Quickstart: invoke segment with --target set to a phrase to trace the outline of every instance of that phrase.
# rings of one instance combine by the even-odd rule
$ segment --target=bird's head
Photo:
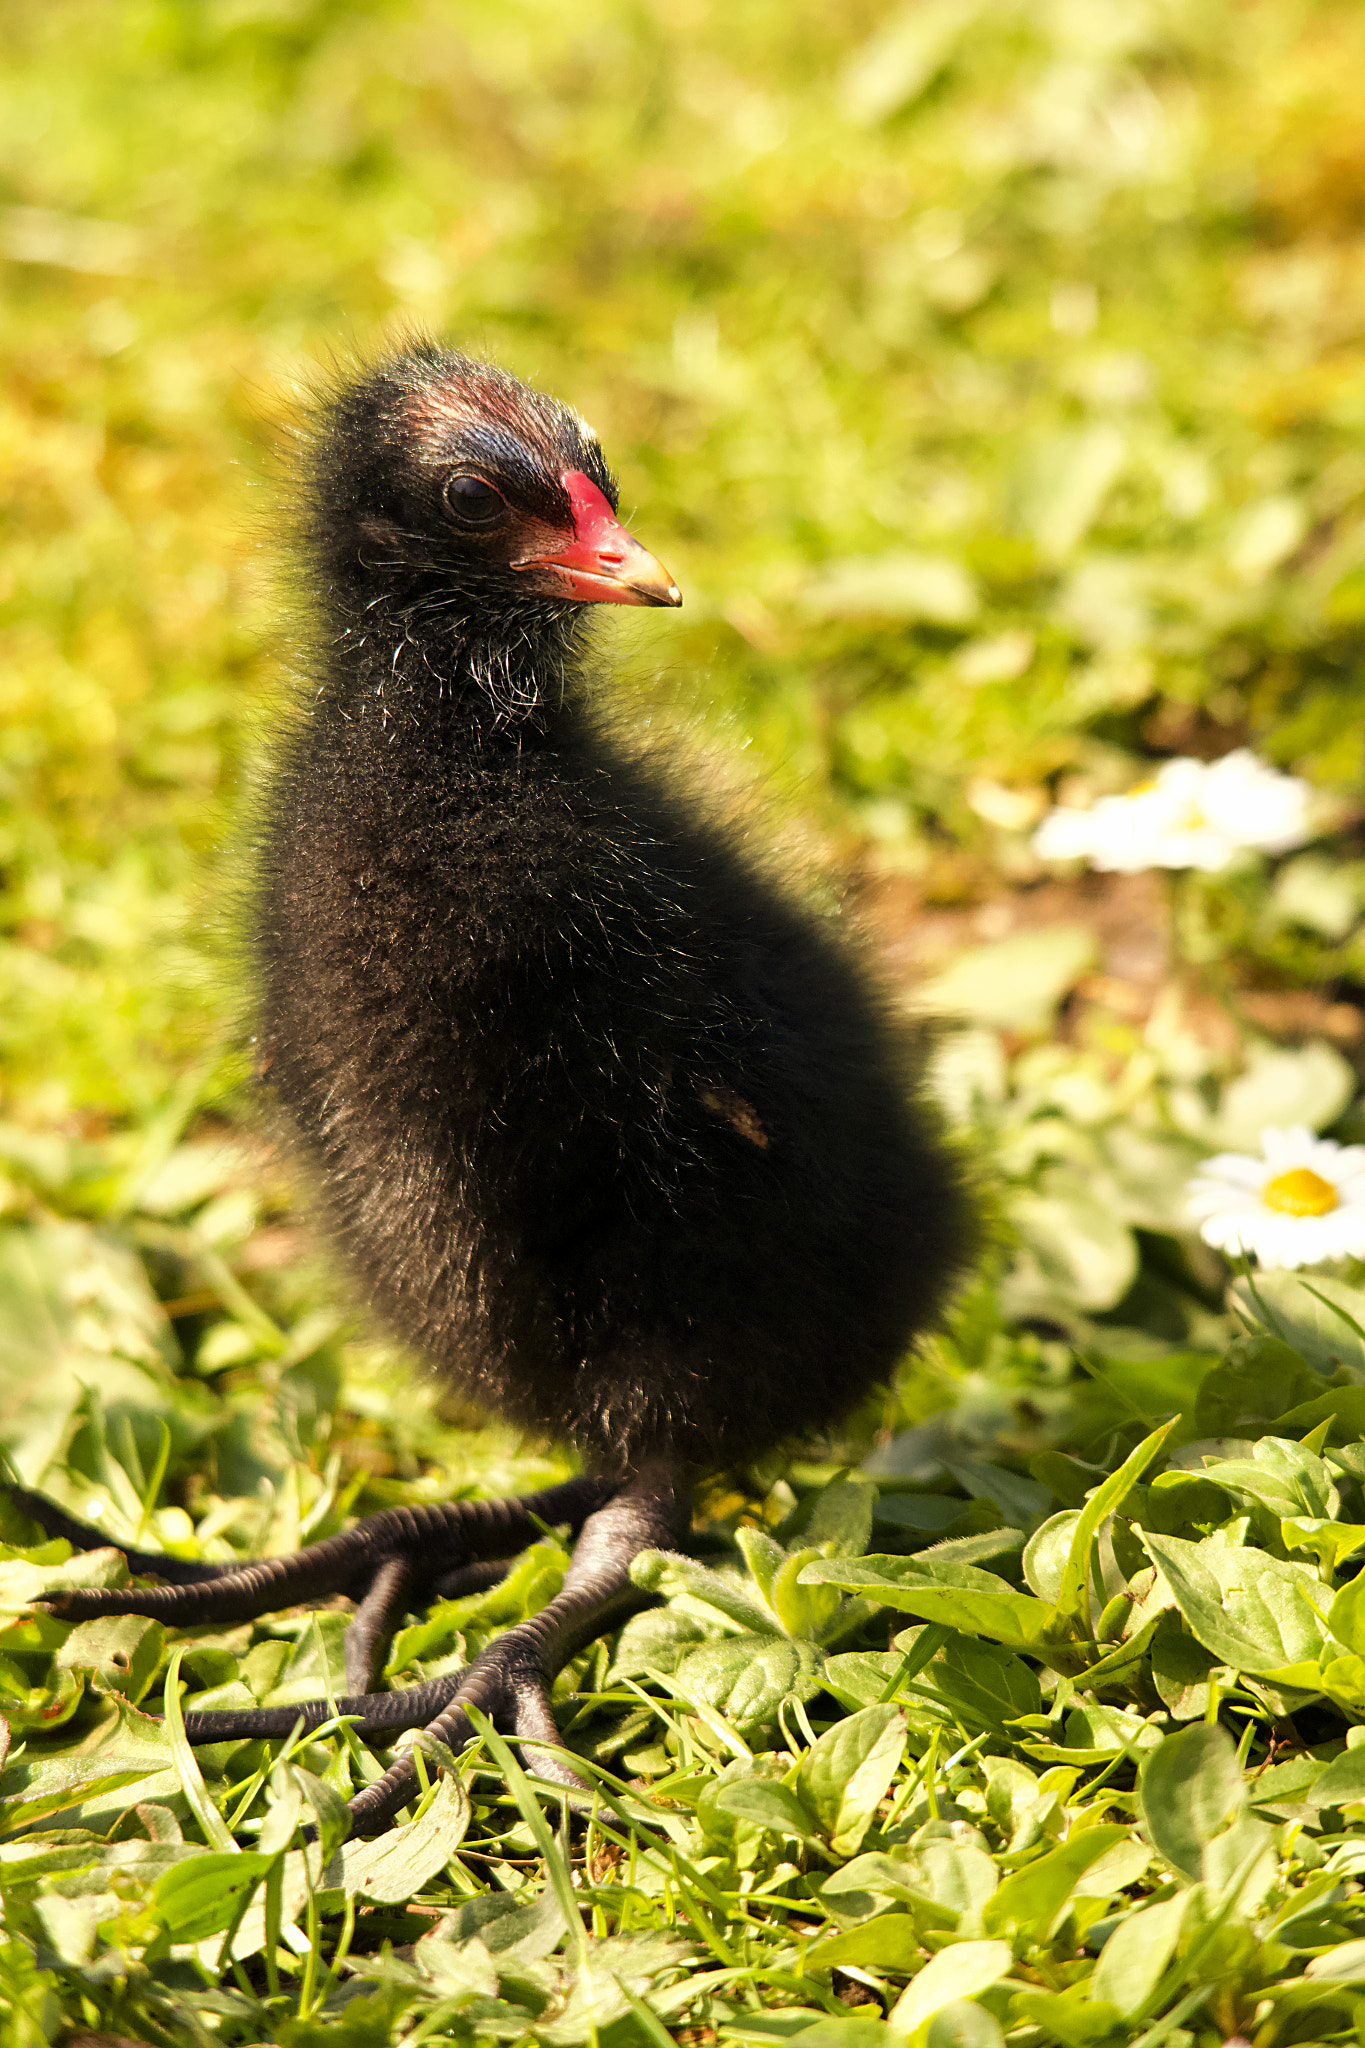
[[[432,618],[499,620],[510,632],[524,631],[530,621],[593,602],[677,607],[682,595],[663,565],[634,539],[616,517],[618,494],[594,433],[576,413],[488,364],[420,343],[343,383],[326,408],[313,449],[308,497],[314,541],[333,593],[349,613],[389,599]]]

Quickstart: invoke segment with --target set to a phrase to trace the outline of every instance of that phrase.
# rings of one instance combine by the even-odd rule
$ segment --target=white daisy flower
[[[1154,778],[1123,795],[1103,796],[1090,809],[1056,808],[1043,820],[1033,840],[1034,849],[1043,859],[1085,859],[1102,871],[1134,872],[1156,867],[1219,872],[1243,849],[1280,853],[1312,836],[1311,787],[1301,779],[1271,770],[1248,749],[1239,749],[1210,764],[1186,756],[1165,762]]]
[[[1254,1253],[1263,1268],[1291,1270],[1323,1260],[1365,1254],[1365,1145],[1344,1146],[1316,1136],[1306,1125],[1266,1129],[1261,1133],[1262,1157],[1225,1152],[1208,1160],[1188,1186],[1187,1207],[1205,1242],[1228,1254]]]

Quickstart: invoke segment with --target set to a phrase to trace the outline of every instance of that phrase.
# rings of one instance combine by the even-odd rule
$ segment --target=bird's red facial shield
[[[669,572],[622,527],[600,489],[581,471],[568,471],[560,478],[574,513],[574,537],[567,541],[556,535],[547,548],[537,548],[514,562],[512,567],[529,573],[535,589],[576,602],[678,607],[683,599]]]

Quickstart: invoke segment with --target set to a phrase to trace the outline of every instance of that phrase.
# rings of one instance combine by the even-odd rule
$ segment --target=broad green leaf
[[[1158,1626],[1151,1642],[1151,1666],[1153,1683],[1163,1703],[1174,1719],[1183,1722],[1202,1717],[1208,1704],[1210,1674],[1224,1668],[1220,1660],[1195,1639],[1180,1628],[1172,1611],[1168,1610],[1168,1619],[1158,1616]]]
[[[1115,2006],[1087,1995],[1090,1987],[1076,1982],[1059,1993],[1030,1990],[1021,1991],[1011,2000],[1011,2015],[1031,2026],[1045,2039],[1059,2041],[1069,2048],[1110,2048],[1116,2037],[1121,2018]]]
[[[815,2021],[794,2027],[788,2038],[801,2041],[803,2048],[890,2048],[888,2032],[884,2022],[824,2015]]]
[[[995,1861],[980,1845],[980,1838],[965,1840],[948,1825],[931,1823],[917,1833],[905,1858],[909,1901],[931,1904],[940,1917],[940,1924],[975,1923],[1001,1880]]]
[[[1261,1132],[1268,1126],[1286,1127],[1303,1123],[1320,1130],[1334,1122],[1355,1093],[1355,1074],[1342,1054],[1319,1038],[1299,1048],[1261,1048],[1251,1053],[1244,1071],[1225,1086],[1217,1113],[1206,1130],[1194,1133],[1219,1148],[1240,1151],[1259,1148]]]
[[[1365,1549],[1365,1527],[1332,1520],[1294,1517],[1281,1519],[1279,1526],[1281,1539],[1286,1549],[1307,1551],[1327,1573],[1333,1576],[1344,1561]]]
[[[1126,1828],[1102,1825],[1072,1835],[1067,1841],[1004,1879],[984,1909],[982,1922],[985,1933],[1019,1935],[1031,1941],[1044,1941],[1067,1906],[1083,1874],[1128,1834]]]
[[[630,1618],[620,1632],[614,1657],[607,1674],[609,1683],[621,1677],[638,1676],[652,1669],[670,1673],[688,1652],[707,1639],[707,1631],[698,1620],[673,1608],[662,1607],[649,1609]]]
[[[1254,1912],[1277,1879],[1279,1832],[1264,1819],[1246,1813],[1227,1830],[1214,1836],[1204,1847],[1201,1862],[1201,1880],[1207,1895],[1214,1899],[1227,1898],[1233,1900],[1239,1913],[1244,1916]]]
[[[1316,1777],[1304,1795],[1308,1803],[1322,1809],[1354,1804],[1365,1803],[1365,1746],[1348,1749],[1334,1759]]]
[[[982,2004],[966,2000],[954,2000],[941,2008],[930,2021],[923,2035],[924,2048],[1004,2048],[1005,2037],[999,2022]]]
[[[877,1526],[907,1529],[928,1539],[934,1539],[966,1526],[974,1511],[973,1502],[935,1494],[883,1494],[877,1504],[874,1519]]]
[[[1250,1324],[1263,1328],[1289,1345],[1323,1375],[1343,1372],[1354,1385],[1365,1380],[1365,1289],[1326,1276],[1259,1270],[1251,1280],[1243,1278],[1234,1283],[1231,1298]]]
[[[226,1931],[262,1880],[274,1859],[271,1854],[251,1852],[225,1853],[205,1852],[168,1870],[157,1882],[150,1907],[174,1942],[197,1942]]]
[[[935,1014],[967,1016],[978,1023],[1031,1033],[1045,1031],[1059,1002],[1095,959],[1095,936],[1086,926],[1058,924],[983,944],[959,954],[945,971],[920,987],[919,996]]]
[[[1324,1954],[1313,1957],[1305,1967],[1305,1976],[1314,1981],[1354,1983],[1365,1982],[1365,1940],[1358,1939],[1343,1943]]]
[[[72,1588],[126,1587],[128,1580],[127,1564],[122,1552],[111,1548],[74,1553],[64,1541],[39,1546],[35,1554],[44,1561],[32,1562],[22,1554],[12,1554],[0,1561],[0,1613],[19,1611],[37,1601]]]
[[[987,1813],[1004,1835],[1006,1848],[1010,1850],[1031,1845],[1020,1838],[1041,1802],[1037,1775],[1026,1765],[1011,1757],[991,1755],[982,1757],[982,1767],[986,1777],[986,1801]]]
[[[1045,1514],[1049,1503],[1047,1489],[1034,1480],[982,1459],[969,1458],[959,1454],[944,1458],[944,1469],[971,1497],[995,1503],[1007,1524],[1027,1530]]]
[[[1210,1436],[1234,1435],[1244,1420],[1272,1421],[1323,1392],[1321,1376],[1313,1372],[1300,1351],[1277,1337],[1257,1334],[1236,1338],[1221,1361],[1202,1379],[1193,1407],[1196,1428]]]
[[[1327,1624],[1331,1637],[1355,1654],[1365,1654],[1365,1573],[1352,1578],[1336,1592],[1328,1609]]]
[[[1331,1518],[1340,1511],[1340,1497],[1324,1460],[1297,1442],[1277,1436],[1265,1436],[1254,1444],[1251,1461],[1213,1460],[1206,1464],[1206,1474],[1214,1483],[1257,1500],[1279,1514],[1298,1514]]]
[[[917,1865],[905,1854],[894,1856],[878,1852],[868,1852],[855,1857],[818,1881],[818,1894],[823,1904],[840,1919],[862,1919],[891,1901],[910,1903],[916,1895]],[[990,1880],[994,1884],[993,1865]]]
[[[787,1558],[788,1554],[784,1547],[765,1532],[752,1526],[743,1526],[735,1532],[735,1540],[751,1576],[765,1600],[770,1600],[770,1590],[775,1574]]]
[[[1079,1508],[1052,1515],[1033,1532],[1023,1552],[1023,1570],[1028,1587],[1040,1599],[1055,1606],[1062,1586],[1066,1563],[1081,1516]]]
[[[823,1969],[851,1963],[866,1968],[908,1974],[918,1966],[922,1951],[914,1917],[904,1913],[883,1913],[859,1927],[850,1929],[818,1942],[807,1953],[806,1966]]]
[[[802,1575],[805,1582],[839,1585],[873,1599],[883,1605],[958,1629],[965,1634],[986,1637],[1014,1648],[1035,1648],[1049,1640],[1055,1613],[1048,1603],[1015,1591],[1005,1580],[970,1566],[934,1565],[931,1558],[907,1559],[873,1556],[855,1561],[833,1561],[807,1565]]]
[[[828,1657],[825,1663],[823,1681],[826,1689],[851,1711],[881,1703],[904,1663],[904,1658],[894,1650],[849,1652]]]
[[[1112,1307],[1128,1292],[1138,1271],[1138,1248],[1132,1230],[1103,1203],[1095,1201],[1093,1185],[1082,1173],[1058,1167],[1046,1172],[1038,1189],[1017,1195],[1010,1207],[1010,1219],[1023,1244],[1007,1281],[1005,1298],[1008,1311],[1016,1317],[1045,1314],[1051,1309],[1101,1311]]]
[[[958,2000],[975,1998],[1008,1973],[1014,1958],[1008,1942],[985,1940],[954,1943],[931,1958],[888,2013],[887,2023],[891,2033],[909,2038],[946,2005]]]
[[[1197,1544],[1148,1532],[1143,1539],[1192,1632],[1218,1660],[1251,1673],[1269,1673],[1317,1657],[1323,1648],[1324,1630],[1314,1605],[1320,1583],[1307,1567],[1281,1562],[1256,1549],[1226,1549],[1207,1542]]]
[[[817,1639],[839,1611],[840,1597],[835,1589],[807,1583],[803,1577],[805,1565],[821,1558],[822,1552],[812,1546],[807,1546],[784,1558],[774,1573],[768,1593],[769,1602],[783,1630],[796,1639]]]
[[[771,1635],[730,1637],[692,1651],[679,1663],[674,1676],[681,1697],[696,1701],[728,1719],[742,1736],[771,1724],[783,1702],[791,1698],[810,1699],[819,1689],[823,1659],[814,1644]]]
[[[1329,1649],[1324,1651],[1319,1664],[1304,1665],[1302,1676],[1297,1673],[1285,1682],[1322,1690],[1327,1696],[1357,1719],[1365,1721],[1365,1656],[1355,1654],[1333,1657]]]
[[[802,1840],[818,1841],[821,1832],[813,1812],[791,1787],[776,1781],[747,1777],[722,1786],[716,1796],[716,1806],[721,1811],[780,1834],[792,1835]]]
[[[136,1704],[151,1686],[164,1652],[167,1633],[160,1623],[137,1615],[101,1617],[75,1626],[54,1659],[55,1669],[87,1672],[96,1691],[119,1693]]]
[[[803,1804],[814,1814],[836,1857],[855,1854],[895,1774],[905,1743],[905,1716],[891,1705],[873,1705],[840,1721],[820,1737],[802,1761],[796,1784]]]
[[[632,1560],[631,1579],[641,1589],[674,1601],[682,1597],[731,1620],[746,1630],[760,1634],[772,1632],[774,1624],[772,1615],[740,1578],[715,1571],[679,1554],[647,1550]]]
[[[1122,1915],[1101,1951],[1091,1981],[1090,1996],[1113,2004],[1125,2019],[1132,2018],[1148,2005],[1172,1959],[1190,1897],[1189,1892],[1178,1892],[1167,1900]]]
[[[1203,1851],[1210,1842],[1240,1820],[1247,1806],[1247,1787],[1230,1737],[1220,1726],[1203,1723],[1169,1736],[1143,1763],[1138,1777],[1138,1803],[1150,1836],[1159,1853],[1188,1881],[1197,1882],[1202,1873]]]
[[[470,1802],[463,1785],[452,1773],[441,1774],[427,1810],[417,1819],[371,1839],[347,1841],[336,1851],[323,1872],[322,1887],[346,1894],[362,1893],[377,1904],[398,1904],[411,1898],[456,1855],[470,1822]]]
[[[974,1732],[981,1728],[995,1729],[1003,1738],[1010,1723],[1041,1710],[1041,1690],[1036,1672],[1020,1656],[995,1644],[951,1635],[934,1658],[903,1691],[906,1699],[938,1698]],[[897,1638],[897,1648],[906,1640],[903,1636]]]
[[[873,1517],[877,1506],[877,1489],[870,1480],[853,1477],[830,1483],[817,1497],[803,1533],[804,1542],[821,1550],[827,1556],[856,1556],[864,1553],[870,1540]]]

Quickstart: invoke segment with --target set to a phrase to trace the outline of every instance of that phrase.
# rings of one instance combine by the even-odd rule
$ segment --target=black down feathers
[[[594,435],[574,413],[497,370],[436,346],[415,346],[342,384],[321,413],[308,458],[302,547],[316,623],[316,692],[284,739],[265,822],[255,938],[262,982],[261,1061],[319,1185],[331,1226],[380,1317],[484,1408],[576,1444],[593,1470],[620,1475],[655,1457],[711,1464],[832,1422],[891,1368],[939,1309],[971,1250],[973,1229],[959,1166],[915,1094],[914,1057],[837,926],[792,896],[671,777],[615,740],[593,715],[590,602],[679,603],[667,573],[614,522],[617,492]]]

